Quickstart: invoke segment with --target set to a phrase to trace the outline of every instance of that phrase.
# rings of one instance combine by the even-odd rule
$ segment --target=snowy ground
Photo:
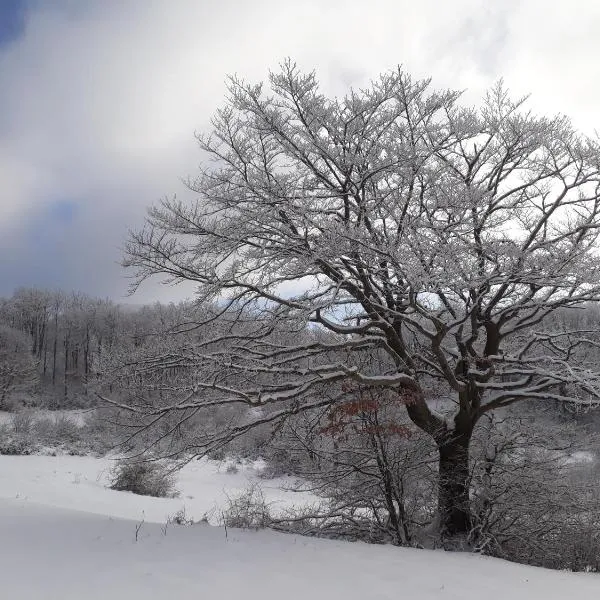
[[[185,506],[187,515],[197,518],[224,505],[228,495],[234,495],[256,480],[256,471],[248,464],[237,473],[227,473],[223,466],[206,460],[188,464],[179,478],[180,499],[155,499],[105,489],[104,483],[112,462],[108,459],[37,456],[15,457],[0,456],[0,597],[15,600],[85,600],[110,598],[114,600],[212,599],[277,600],[366,600],[408,598],[419,600],[456,599],[465,600],[563,600],[570,597],[582,600],[600,598],[600,575],[575,574],[537,569],[473,555],[414,550],[306,538],[267,531],[253,532],[228,529],[201,524],[188,527],[165,525],[166,517]],[[282,479],[262,481],[267,499],[280,507],[310,501],[310,496],[279,489],[291,482]]]
[[[227,472],[227,463],[202,459],[188,463],[178,474],[177,488],[180,494],[174,498],[155,498],[114,491],[107,487],[111,468],[114,464],[114,459],[76,456],[0,456],[0,498],[19,500],[114,517],[158,523],[165,523],[168,518],[183,509],[187,517],[197,521],[207,517],[211,523],[218,523],[221,509],[227,506],[228,498],[234,498],[254,484],[258,484],[273,513],[292,507],[315,502],[315,498],[308,493],[292,491],[297,486],[295,479],[285,477],[267,480],[259,479],[257,469],[262,465],[255,463],[238,464],[238,473]]]
[[[591,600],[600,597],[600,576],[548,571],[475,556],[318,540],[268,532],[229,531],[226,538],[222,528],[200,525],[189,527],[172,526],[165,531],[159,524],[143,523],[135,541],[136,522],[13,500],[0,500],[0,563],[2,567],[2,597],[18,600],[89,600],[106,598],[129,600],[189,599],[306,600],[311,599],[348,600],[413,598],[417,600],[457,599],[464,600],[547,600],[571,598]]]

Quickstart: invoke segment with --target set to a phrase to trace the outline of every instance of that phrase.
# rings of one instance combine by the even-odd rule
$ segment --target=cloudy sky
[[[304,70],[316,69],[326,91],[341,95],[350,85],[361,86],[382,71],[401,64],[416,76],[431,76],[437,86],[468,90],[466,97],[472,103],[500,76],[516,94],[532,93],[532,106],[543,112],[569,114],[577,126],[589,132],[600,129],[600,3],[595,0],[506,0],[494,2],[487,0],[201,0],[0,0],[0,295],[8,295],[20,285],[79,291],[123,301],[128,283],[118,263],[128,228],[140,226],[147,206],[165,196],[184,192],[180,179],[195,172],[199,159],[193,133],[204,128],[223,97],[225,75],[235,73],[258,82],[285,57],[293,57]],[[147,285],[131,301],[179,299],[190,291]]]

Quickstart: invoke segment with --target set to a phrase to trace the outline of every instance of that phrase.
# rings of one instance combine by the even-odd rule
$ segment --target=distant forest
[[[93,298],[84,294],[28,288],[20,288],[9,298],[0,298],[0,408],[9,409],[15,405],[38,404],[50,409],[86,407],[96,402],[90,391],[90,384],[99,380],[107,360],[115,354],[124,355],[128,350],[141,347],[150,335],[171,328],[187,304],[139,306],[120,305],[106,299]]]

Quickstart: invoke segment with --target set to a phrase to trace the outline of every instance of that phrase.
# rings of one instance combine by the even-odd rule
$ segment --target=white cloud
[[[572,114],[577,124],[588,129],[600,124],[597,96],[600,7],[594,1],[547,4],[536,0],[496,3],[474,0],[452,2],[373,0],[369,3],[356,0],[256,1],[140,0],[91,2],[65,1],[33,5],[23,37],[0,50],[0,175],[3,181],[0,204],[0,250],[8,260],[0,269],[5,293],[15,284],[38,285],[39,265],[47,263],[46,275],[54,267],[60,284],[96,294],[119,296],[127,286],[116,264],[126,228],[140,223],[146,206],[162,196],[183,190],[177,178],[193,173],[199,159],[192,132],[204,128],[223,95],[225,74],[236,72],[252,80],[259,80],[286,55],[295,58],[304,69],[316,68],[327,90],[342,94],[349,84],[361,85],[385,69],[401,63],[418,76],[432,75],[437,85],[470,89],[469,101],[501,75],[517,92],[532,92],[535,107]],[[37,231],[52,203],[65,200],[78,204],[77,216],[68,224],[48,220],[45,238]]]

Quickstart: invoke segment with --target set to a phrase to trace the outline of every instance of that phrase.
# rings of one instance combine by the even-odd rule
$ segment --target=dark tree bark
[[[58,302],[55,307],[54,318],[54,329],[53,352],[52,380],[53,387],[56,383],[56,377],[57,355],[58,329]]]
[[[46,376],[47,372],[47,367],[48,351],[47,338],[45,341],[44,348],[43,369],[43,373],[44,377]]]
[[[64,391],[63,389],[64,397],[65,402],[68,398],[68,362],[70,342],[70,336],[66,332],[64,342],[64,364],[63,383]]]
[[[472,430],[450,434],[445,441],[438,445],[439,455],[439,474],[438,507],[440,522],[440,533],[443,541],[466,538],[472,529],[472,519],[469,494],[470,487],[469,446]]]
[[[437,446],[439,454],[438,464],[439,468],[438,501],[439,534],[444,545],[449,547],[458,544],[464,546],[472,529],[472,515],[470,505],[470,479],[469,446],[477,419],[480,396],[475,385],[469,385],[459,394],[458,401],[459,409],[451,426],[429,409],[422,391],[413,390],[410,401],[406,405],[408,414],[414,424],[433,438]]]

